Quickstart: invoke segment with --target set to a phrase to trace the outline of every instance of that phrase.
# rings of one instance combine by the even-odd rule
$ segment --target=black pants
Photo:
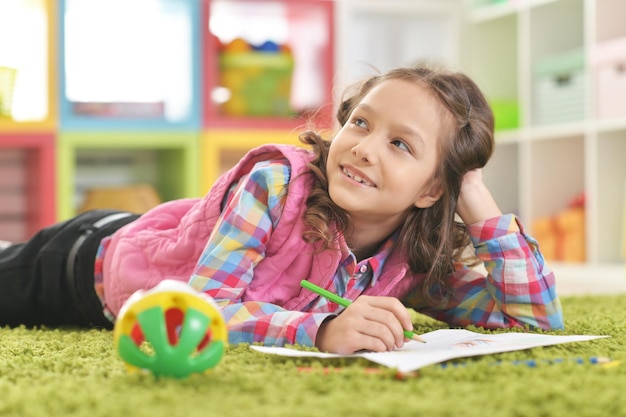
[[[139,215],[110,210],[94,210],[79,215],[72,219],[42,229],[27,242],[14,245],[0,251],[0,326],[5,325],[13,326],[24,325],[99,327],[112,328],[113,324],[103,315],[101,303],[94,289],[94,270],[95,256],[102,238],[111,234],[123,226],[135,220]]]

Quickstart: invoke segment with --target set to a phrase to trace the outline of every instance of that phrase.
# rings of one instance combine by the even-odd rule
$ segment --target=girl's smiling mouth
[[[369,180],[365,175],[359,172],[344,166],[342,166],[341,169],[344,175],[358,183],[369,187],[376,188],[376,185]]]

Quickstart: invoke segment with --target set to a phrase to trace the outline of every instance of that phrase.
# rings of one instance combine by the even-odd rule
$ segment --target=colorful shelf
[[[334,1],[324,0],[89,0],[15,0],[0,3],[0,38],[13,40],[0,44],[0,67],[12,68],[19,52],[29,67],[18,71],[10,114],[0,115],[0,170],[3,162],[20,179],[21,193],[0,189],[0,201],[15,212],[4,217],[10,221],[3,225],[0,211],[0,239],[6,238],[11,227],[16,238],[25,238],[44,226],[73,217],[80,209],[85,190],[148,182],[163,200],[201,196],[220,174],[251,148],[269,142],[298,144],[297,134],[309,121],[324,129],[332,125],[332,91],[334,64]],[[254,22],[256,35],[281,42],[293,59],[290,99],[294,112],[277,115],[226,115],[213,99],[214,90],[220,87],[223,45],[210,21],[215,17],[234,23],[230,29],[242,30],[236,22]],[[282,37],[274,38],[267,33],[282,29]],[[250,34],[251,25],[247,25],[240,34],[244,38]],[[311,110],[324,104],[318,113]],[[252,63],[252,72],[260,69]],[[262,20],[258,10],[265,10]]]

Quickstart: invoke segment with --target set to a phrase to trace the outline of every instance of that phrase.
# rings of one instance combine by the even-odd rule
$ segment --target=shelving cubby
[[[57,46],[56,42],[57,28],[56,0],[16,0],[8,2],[0,2],[0,39],[4,39],[0,44],[0,132],[11,132],[52,131],[56,128],[58,115],[57,96]],[[15,71],[11,79],[3,75],[3,68]],[[10,100],[10,106],[5,102]]]
[[[462,0],[436,1],[422,1],[390,0],[383,2],[375,0],[342,0],[335,2],[336,12],[337,39],[335,76],[337,88],[342,89],[347,84],[358,81],[364,77],[388,70],[394,67],[413,64],[419,61],[430,61],[458,67],[462,61],[465,12]]]
[[[514,213],[521,216],[522,205],[520,202],[520,188],[518,185],[520,182],[520,171],[519,167],[522,155],[522,146],[516,137],[505,139],[499,137],[491,159],[487,167],[484,172],[484,179],[492,193],[496,196],[499,206],[503,212]]]
[[[207,192],[218,177],[237,163],[244,154],[249,150],[260,145],[270,143],[282,144],[301,145],[298,139],[298,132],[294,130],[268,129],[210,129],[205,132],[201,139],[201,154],[202,180],[200,185],[202,192]]]
[[[62,130],[82,131],[129,130],[192,130],[200,127],[200,86],[201,68],[199,0],[145,0],[134,2],[118,0],[95,0],[87,2],[79,0],[57,0],[59,4],[59,68],[60,122]]]
[[[57,149],[57,210],[59,219],[66,219],[76,214],[83,197],[83,193],[90,185],[104,188],[117,187],[140,183],[147,183],[155,188],[162,201],[180,198],[197,196],[199,192],[199,173],[198,149],[200,140],[197,132],[63,132],[58,136]],[[81,159],[87,159],[87,163],[79,164]],[[107,164],[107,160],[115,162]]]
[[[201,17],[203,56],[202,94],[203,98],[202,129],[202,190],[206,191],[219,174],[236,163],[247,150],[269,142],[298,144],[297,135],[306,128],[326,129],[332,126],[332,93],[334,82],[335,2],[324,0],[202,0]],[[261,107],[246,103],[253,91],[265,96]],[[281,86],[267,90],[267,86],[275,83]]]
[[[55,188],[54,173],[55,169],[54,154],[54,135],[49,133],[0,132],[0,237],[4,240],[19,242],[31,236],[41,228],[55,222],[56,218],[55,207]]]

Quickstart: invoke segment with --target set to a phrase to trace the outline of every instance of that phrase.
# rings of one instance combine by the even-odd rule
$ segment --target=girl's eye
[[[352,123],[356,126],[359,127],[367,129],[368,127],[368,126],[367,122],[363,119],[359,118],[355,118]]]
[[[409,152],[410,152],[410,148],[408,147],[406,143],[399,139],[396,139],[391,141],[391,144],[397,147],[402,150]]]

